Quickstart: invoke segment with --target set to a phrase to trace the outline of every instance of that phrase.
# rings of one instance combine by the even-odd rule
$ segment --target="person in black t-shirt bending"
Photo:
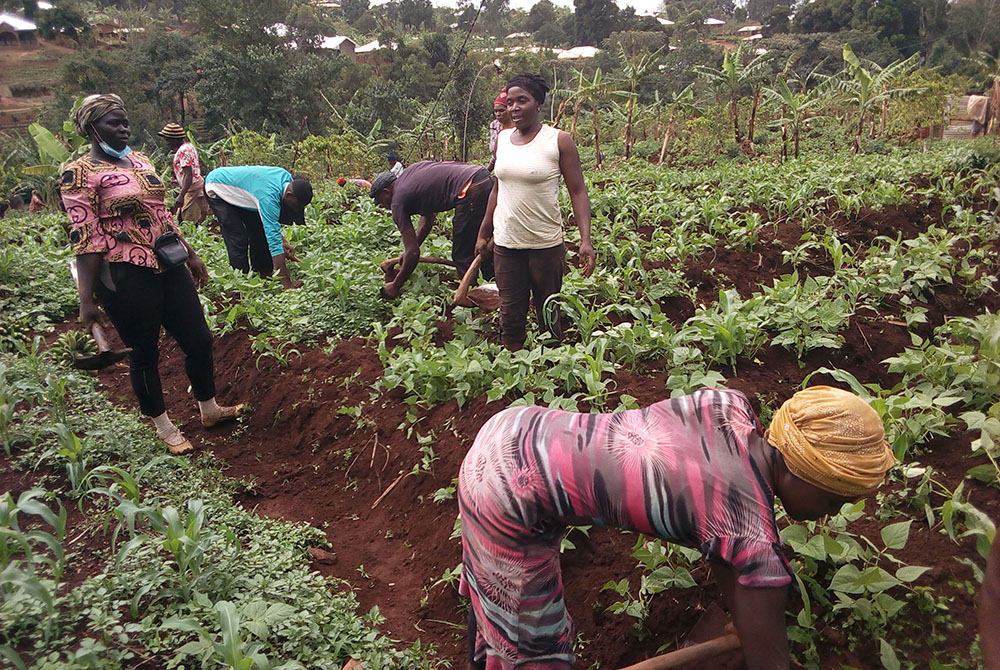
[[[419,261],[420,247],[435,222],[437,213],[454,209],[452,236],[452,259],[455,263],[459,277],[465,275],[475,256],[475,245],[493,186],[493,178],[486,168],[463,163],[422,161],[408,166],[398,177],[390,172],[383,172],[373,179],[370,195],[379,205],[389,209],[402,237],[404,248],[399,272],[391,282],[385,283],[382,292],[385,297],[396,298]],[[493,279],[492,260],[484,258],[481,273],[485,279]],[[411,218],[415,213],[421,216],[415,230]]]

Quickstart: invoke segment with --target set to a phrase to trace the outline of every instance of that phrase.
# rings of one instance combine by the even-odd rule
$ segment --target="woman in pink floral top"
[[[238,417],[242,405],[224,407],[216,404],[211,336],[195,287],[208,281],[207,268],[186,242],[181,241],[188,252],[187,264],[166,268],[154,252],[155,241],[162,233],[178,232],[164,203],[165,186],[147,157],[128,148],[129,121],[121,99],[115,95],[93,95],[85,98],[75,117],[76,131],[92,140],[91,152],[68,165],[61,176],[62,200],[69,219],[69,235],[78,266],[81,322],[87,327],[105,320],[97,305],[102,306],[125,344],[133,349],[130,358],[130,379],[143,413],[152,418],[158,435],[171,453],[183,453],[194,448],[167,416],[158,369],[160,328],[172,333],[185,355],[185,367],[206,428]]]

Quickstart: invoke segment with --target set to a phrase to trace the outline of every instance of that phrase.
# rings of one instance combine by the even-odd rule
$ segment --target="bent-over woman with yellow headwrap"
[[[167,415],[158,369],[160,331],[165,328],[175,339],[185,355],[185,369],[206,428],[238,417],[242,405],[227,407],[217,404],[213,365],[212,339],[194,284],[203,285],[208,279],[207,267],[180,236],[164,203],[165,187],[149,159],[129,147],[130,128],[123,102],[117,95],[105,94],[85,97],[74,118],[77,132],[91,141],[91,152],[68,165],[60,178],[62,198],[69,221],[69,233],[78,268],[81,323],[86,327],[104,318],[97,305],[103,307],[125,345],[132,348],[130,356],[130,379],[143,413],[152,419],[158,436],[172,454],[184,453],[194,448]]]
[[[492,417],[482,428],[461,467],[458,488],[462,519],[463,571],[460,591],[470,597],[469,663],[472,668],[492,670],[567,670],[574,661],[572,624],[566,609],[559,562],[559,545],[568,525],[593,524],[632,530],[701,550],[711,563],[741,639],[748,668],[789,668],[784,610],[793,576],[781,550],[774,508],[776,496],[794,520],[816,519],[876,490],[894,463],[879,415],[855,394],[821,385],[798,392],[776,412],[769,431],[763,432],[745,395],[734,391],[706,390],[656,403],[647,408],[608,414],[581,414],[536,407],[510,408]]]

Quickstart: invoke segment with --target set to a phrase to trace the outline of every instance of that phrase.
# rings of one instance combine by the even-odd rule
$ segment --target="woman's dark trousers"
[[[545,320],[545,302],[550,296],[560,292],[565,268],[565,244],[561,244],[547,249],[514,249],[496,246],[494,250],[496,281],[500,296],[501,328],[501,340],[505,346],[521,346],[526,338],[526,322],[530,301],[534,300],[536,314],[540,329],[543,325],[557,339],[562,339],[562,330],[557,312],[552,312],[550,321]]]
[[[152,417],[164,413],[165,407],[158,368],[159,342],[161,327],[173,336],[185,356],[185,367],[195,398],[202,402],[216,396],[212,350],[213,340],[192,277],[185,265],[157,274],[151,269],[124,263],[111,263],[109,267],[114,290],[109,289],[101,280],[97,282],[96,297],[115,327],[123,343],[133,350],[130,356],[130,372],[131,382],[143,414]]]

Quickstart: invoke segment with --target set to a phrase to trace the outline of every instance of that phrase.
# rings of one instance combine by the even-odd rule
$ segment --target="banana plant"
[[[920,93],[923,89],[899,87],[894,87],[894,82],[913,71],[917,67],[919,54],[883,67],[871,61],[863,61],[855,55],[849,44],[844,43],[843,58],[846,64],[845,69],[835,81],[835,86],[846,95],[846,102],[856,110],[858,117],[852,152],[856,154],[860,148],[861,139],[866,120],[872,115],[876,109],[880,109],[882,114],[882,127],[889,101]]]
[[[717,100],[721,103],[728,98],[728,110],[734,133],[734,138],[737,144],[743,145],[743,136],[739,119],[739,101],[748,86],[753,87],[754,106],[751,112],[751,118],[748,122],[748,138],[752,143],[753,135],[753,122],[756,110],[756,106],[759,102],[760,83],[770,64],[771,58],[770,54],[760,54],[745,63],[746,51],[745,44],[741,43],[735,50],[727,51],[719,68],[702,65],[694,67],[693,71],[706,81],[715,89]]]
[[[638,90],[641,80],[655,70],[663,59],[666,46],[662,47],[654,52],[644,52],[629,58],[623,45],[619,44],[621,62],[623,62],[622,81],[627,90],[627,116],[624,129],[624,148],[626,161],[630,159],[633,140],[632,131],[635,100],[638,96]]]
[[[670,99],[666,104],[670,111],[668,122],[659,157],[659,164],[662,164],[674,133],[675,125],[678,114],[686,116],[696,109],[697,105],[694,93],[693,82],[678,92],[671,93]]]
[[[585,78],[582,71],[578,71],[578,85],[574,95],[582,102],[589,104],[592,110],[593,131],[596,166],[599,170],[602,166],[603,158],[600,148],[600,133],[599,110],[600,103],[612,97],[613,91],[611,82],[605,79],[601,69],[597,68],[594,73],[593,78],[589,80]]]
[[[83,98],[78,97],[70,112],[69,118],[63,122],[61,136],[56,135],[39,123],[30,124],[28,130],[38,150],[39,164],[23,167],[20,173],[31,183],[32,187],[40,190],[44,199],[49,202],[54,198],[58,185],[54,178],[60,174],[67,163],[85,153],[90,148],[87,139],[78,135],[72,120]]]
[[[772,87],[763,88],[763,93],[768,101],[781,107],[782,116],[774,121],[773,125],[779,126],[782,130],[783,148],[783,156],[787,157],[787,133],[791,131],[794,158],[799,158],[799,146],[801,130],[807,114],[812,110],[823,106],[829,100],[826,87],[816,87],[804,93],[793,93],[784,77],[779,76]]]

